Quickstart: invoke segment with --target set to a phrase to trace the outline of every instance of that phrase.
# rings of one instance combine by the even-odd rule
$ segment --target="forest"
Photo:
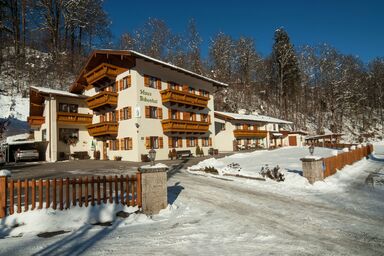
[[[365,64],[359,57],[342,53],[337,49],[326,43],[320,42],[316,45],[293,45],[287,31],[283,28],[277,28],[271,41],[271,54],[262,57],[257,48],[257,38],[242,36],[235,38],[223,32],[211,36],[208,43],[209,47],[207,56],[202,55],[202,41],[196,21],[192,19],[186,24],[184,33],[175,33],[162,19],[148,18],[140,27],[128,28],[122,35],[113,35],[111,31],[111,19],[104,9],[102,0],[0,0],[0,94],[7,94],[27,96],[29,85],[42,86],[67,90],[90,52],[96,48],[131,49],[229,84],[228,88],[219,90],[215,94],[215,110],[235,112],[243,108],[252,113],[265,114],[295,122],[294,129],[308,131],[313,133],[336,132],[347,132],[357,137],[361,135],[368,136],[382,137],[384,132],[384,58],[379,56]]]

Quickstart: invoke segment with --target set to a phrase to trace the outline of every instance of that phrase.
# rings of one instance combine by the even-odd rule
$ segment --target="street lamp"
[[[311,156],[313,156],[314,150],[314,148],[313,143],[309,148],[309,152]]]
[[[152,148],[149,152],[149,158],[152,164],[153,165],[154,165],[154,161],[156,157],[156,151]]]

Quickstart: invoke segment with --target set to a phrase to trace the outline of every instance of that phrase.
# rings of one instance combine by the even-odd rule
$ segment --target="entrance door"
[[[287,137],[289,138],[289,146],[297,146],[297,140],[296,136],[291,136]]]
[[[103,159],[101,160],[108,160],[107,151],[107,143],[105,140],[103,143]]]

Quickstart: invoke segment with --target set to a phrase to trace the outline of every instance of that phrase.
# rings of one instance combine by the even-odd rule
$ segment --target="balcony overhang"
[[[207,133],[209,130],[209,125],[211,125],[207,122],[195,121],[185,120],[171,119],[168,119],[161,121],[164,134],[165,133],[191,133],[196,134]]]
[[[194,107],[202,109],[207,107],[208,105],[209,97],[208,97],[187,92],[173,89],[167,89],[162,91],[161,92],[162,102],[165,103],[176,104]]]
[[[117,106],[118,97],[118,93],[114,92],[103,91],[87,99],[86,101],[89,108],[95,111],[98,111],[104,109],[112,108],[116,108]]]
[[[67,112],[58,112],[57,115],[57,123],[60,124],[73,124],[84,125],[88,125],[92,123],[92,115],[90,114],[73,113]]]
[[[118,123],[116,122],[99,122],[101,123],[92,124],[87,126],[88,131],[90,135],[90,136],[103,140],[103,139],[116,138],[116,137],[118,133]]]
[[[123,68],[110,64],[106,63],[102,63],[84,75],[85,78],[88,85],[91,85],[95,87],[103,87],[107,86],[113,82],[115,81],[117,75],[127,70],[127,69]]]
[[[249,130],[241,129],[238,129],[234,130],[234,137],[237,138],[266,138],[268,133],[267,131],[259,130]]]
[[[32,128],[40,128],[43,123],[44,125],[45,121],[45,117],[41,116],[29,116],[27,119],[28,123],[31,127]]]

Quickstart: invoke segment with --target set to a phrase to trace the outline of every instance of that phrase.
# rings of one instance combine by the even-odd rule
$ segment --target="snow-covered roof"
[[[70,97],[83,98],[87,96],[71,93],[71,92],[54,89],[44,87],[30,86],[30,88],[39,92],[43,94],[51,94],[65,96]]]
[[[205,80],[222,86],[228,86],[228,84],[209,78],[193,72],[188,70],[174,65],[170,63],[165,62],[151,57],[146,55],[132,50],[128,50],[128,52],[132,53],[132,54],[157,63],[183,72]]]
[[[292,124],[292,122],[279,119],[272,117],[262,115],[246,114],[241,114],[226,112],[215,111],[215,115],[216,114],[223,116],[231,118],[229,119],[240,120],[250,121],[261,122],[269,123],[288,124]]]

